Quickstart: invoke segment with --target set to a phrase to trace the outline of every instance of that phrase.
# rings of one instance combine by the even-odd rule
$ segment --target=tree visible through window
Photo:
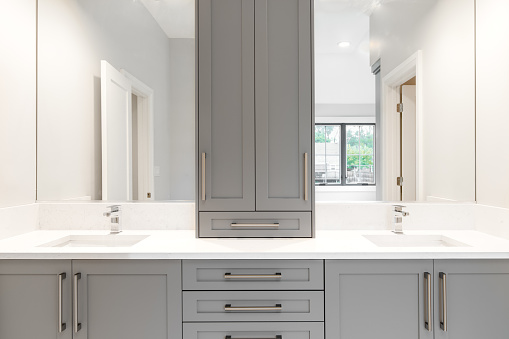
[[[374,136],[375,124],[317,124],[315,127],[315,185],[375,185],[375,151]]]

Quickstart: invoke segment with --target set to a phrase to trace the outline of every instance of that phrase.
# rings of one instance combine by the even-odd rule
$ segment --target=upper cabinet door
[[[255,211],[254,133],[254,0],[198,0],[198,78],[199,168],[199,211]]]
[[[312,166],[312,83],[311,44],[311,2],[307,0],[255,0],[255,45],[256,159],[256,210],[261,211],[289,211],[294,210],[311,211],[313,185],[311,180]]]

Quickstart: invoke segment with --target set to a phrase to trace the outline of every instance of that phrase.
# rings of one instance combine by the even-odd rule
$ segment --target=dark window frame
[[[376,123],[315,123],[315,132],[317,126],[340,126],[341,140],[340,151],[341,183],[337,183],[333,184],[324,183],[316,184],[316,178],[313,178],[316,187],[329,187],[360,186],[376,186],[376,160],[377,162],[376,153]],[[373,126],[373,161],[374,183],[346,183],[347,169],[347,155],[346,151],[347,147],[346,142],[346,126]],[[316,137],[314,141],[316,144]]]

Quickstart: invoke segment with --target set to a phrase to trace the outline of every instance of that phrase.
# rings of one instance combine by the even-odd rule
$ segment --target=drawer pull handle
[[[66,279],[66,274],[65,272],[58,275],[58,332],[61,333],[66,329],[66,323],[64,323],[62,319],[63,317],[63,279]]]
[[[440,328],[445,332],[447,332],[447,285],[446,274],[442,272],[439,273],[439,278],[441,282],[440,286],[439,295],[440,300],[441,304],[440,311]]]
[[[278,272],[279,273],[271,274],[237,274],[225,273],[224,275],[224,279],[280,279],[282,278],[282,274]]]
[[[73,308],[74,306],[73,313],[73,322],[74,332],[77,333],[81,330],[81,324],[78,319],[78,283],[81,278],[81,273],[77,273],[75,274],[74,274],[73,295]]]
[[[238,306],[232,307],[232,305],[231,304],[227,304],[223,307],[225,311],[278,311],[282,310],[282,304],[277,304],[274,306]]]
[[[202,183],[201,192],[201,198],[204,202],[206,199],[206,181],[205,183],[206,177],[206,153],[202,153],[202,159],[201,178]]]
[[[424,275],[426,292],[425,311],[425,320],[424,324],[426,329],[431,332],[432,330],[431,320],[432,318],[432,309],[431,282],[431,275],[429,272],[425,272]]]
[[[282,339],[282,335],[276,335],[275,337],[267,338],[236,338],[229,335],[225,336],[225,339]]]
[[[304,153],[304,200],[307,201],[308,199],[308,153]]]
[[[280,226],[280,224],[278,223],[232,223],[231,222],[230,227],[250,227],[265,228],[263,227],[272,228],[276,228]]]

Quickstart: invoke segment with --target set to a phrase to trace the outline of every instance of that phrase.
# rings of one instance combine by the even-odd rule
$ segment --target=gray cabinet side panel
[[[70,260],[0,260],[0,338],[11,339],[43,338],[54,339],[72,339],[72,331],[70,311],[71,307],[71,287],[70,283],[71,265]],[[63,291],[62,295],[63,305],[63,321],[67,327],[62,333],[58,333],[58,277],[59,273],[66,273],[66,277],[63,281]]]
[[[155,261],[149,260],[126,260],[74,260],[73,265],[73,274],[81,273],[81,278],[78,285],[78,318],[82,325],[81,330],[74,335],[74,339],[122,339],[127,338],[180,339],[182,334],[181,295],[181,262],[176,260]]]
[[[201,174],[198,175],[199,193],[198,199],[200,211],[255,211],[254,114],[254,0],[198,0],[198,122],[199,126],[198,141],[199,147],[198,156],[199,174],[204,165],[206,170],[205,185],[206,199],[202,200],[201,192],[203,185]],[[205,165],[202,161],[202,153],[206,154]]]
[[[334,339],[362,339],[369,338],[392,339],[433,339],[433,332],[428,332],[424,326],[424,272],[433,273],[433,264],[431,260],[416,261],[412,260],[327,260],[325,267],[326,271],[325,290],[326,337]]]
[[[480,338],[505,339],[509,337],[509,260],[435,260],[435,339],[476,339]],[[441,310],[440,290],[441,282],[438,276],[440,272],[446,273],[447,333],[440,328]]]
[[[256,207],[258,211],[274,211],[297,210],[310,211],[312,207],[311,193],[313,186],[311,179],[312,149],[312,106],[311,23],[311,2],[307,0],[256,0],[255,5],[255,29],[256,123],[256,170],[257,186]],[[307,173],[308,199],[304,200],[304,178]],[[304,169],[304,153],[308,156],[307,169]]]

